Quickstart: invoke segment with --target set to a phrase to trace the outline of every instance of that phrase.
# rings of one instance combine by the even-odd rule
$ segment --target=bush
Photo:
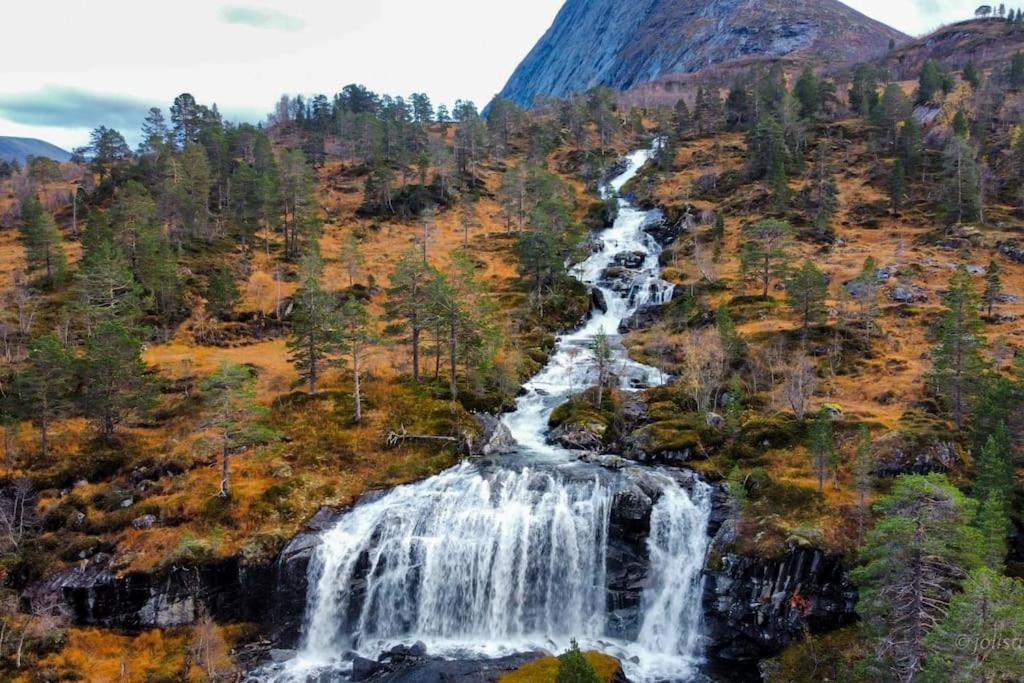
[[[570,649],[564,654],[559,657],[559,666],[556,683],[602,683],[596,671],[580,650],[578,643],[573,639],[571,643]]]

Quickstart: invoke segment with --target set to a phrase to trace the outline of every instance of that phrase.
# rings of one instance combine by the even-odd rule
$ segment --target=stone
[[[708,426],[714,429],[722,429],[725,425],[725,419],[720,415],[713,412],[709,412],[706,417],[706,422]]]
[[[603,292],[600,288],[594,287],[590,289],[591,305],[591,309],[599,311],[602,313],[607,313],[608,309],[608,305]]]
[[[281,664],[294,659],[297,650],[289,649],[285,649],[275,648],[270,650],[270,659],[275,663]]]
[[[123,509],[130,507],[134,504],[134,499],[130,497],[124,500],[120,503],[120,507]]]
[[[152,528],[157,520],[156,516],[151,514],[147,514],[133,520],[132,527],[138,530],[143,530]]]
[[[352,661],[351,681],[364,681],[369,679],[382,672],[390,672],[392,669],[383,663],[357,656]]]
[[[470,442],[471,455],[478,455],[487,456],[505,454],[513,451],[516,445],[515,439],[508,428],[502,420],[496,416],[485,414],[474,414],[474,418],[481,430],[480,434],[474,436]]]
[[[646,256],[643,252],[635,251],[633,252],[623,252],[616,254],[613,258],[613,263],[617,266],[631,270],[640,270],[644,265]]]

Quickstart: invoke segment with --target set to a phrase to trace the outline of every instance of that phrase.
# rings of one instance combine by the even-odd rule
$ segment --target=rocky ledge
[[[820,633],[837,629],[854,621],[857,592],[849,579],[843,557],[812,548],[793,548],[779,558],[762,558],[747,556],[721,550],[733,534],[734,522],[730,519],[722,527],[712,544],[707,563],[704,602],[708,657],[713,661],[732,663],[752,662],[776,655],[788,645],[810,633]]]

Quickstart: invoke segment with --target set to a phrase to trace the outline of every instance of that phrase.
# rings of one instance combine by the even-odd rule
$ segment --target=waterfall
[[[708,486],[697,481],[689,493],[666,471],[644,470],[645,483],[658,488],[645,547],[647,567],[634,639],[609,636],[608,552],[616,497],[631,480],[631,474],[579,463],[573,454],[545,442],[549,413],[572,394],[594,384],[596,373],[590,342],[602,329],[612,343],[616,374],[624,390],[656,385],[662,374],[629,358],[618,334],[619,323],[642,306],[670,299],[672,287],[660,279],[659,246],[642,228],[652,217],[621,198],[618,220],[599,236],[603,247],[572,271],[585,283],[602,291],[608,312],[595,311],[580,329],[559,339],[548,365],[530,381],[506,423],[520,446],[519,453],[488,464],[465,463],[422,482],[399,487],[356,506],[324,534],[311,564],[303,646],[294,660],[271,676],[282,681],[314,680],[324,671],[343,671],[352,652],[373,659],[397,644],[424,641],[431,656],[493,656],[540,649],[563,651],[571,639],[619,657],[633,681],[690,680],[699,661],[702,577],[710,503]],[[626,170],[610,183],[616,192],[651,158],[650,150],[631,154]],[[609,282],[608,267],[624,262],[618,281]]]

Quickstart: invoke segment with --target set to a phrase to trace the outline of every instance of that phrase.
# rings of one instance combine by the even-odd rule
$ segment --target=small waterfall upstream
[[[352,653],[373,659],[397,644],[424,641],[431,656],[488,657],[541,649],[562,652],[572,639],[620,658],[631,680],[690,680],[699,661],[702,577],[710,503],[708,487],[698,481],[688,493],[668,472],[644,469],[644,480],[658,489],[645,546],[638,538],[648,563],[634,630],[611,634],[608,580],[609,545],[616,497],[631,480],[629,474],[580,463],[572,453],[545,442],[548,418],[555,407],[597,381],[590,341],[603,329],[615,352],[615,372],[624,390],[657,385],[661,373],[629,359],[618,335],[619,323],[643,305],[669,300],[673,289],[660,278],[657,243],[642,229],[651,216],[622,200],[615,225],[599,235],[601,247],[573,271],[578,278],[602,292],[608,312],[596,310],[582,328],[561,338],[547,366],[527,384],[516,410],[504,419],[520,447],[519,452],[485,464],[465,463],[425,481],[393,489],[382,496],[360,503],[326,532],[309,568],[309,591],[303,645],[295,659],[271,677],[281,681],[319,680],[324,672],[343,672]],[[610,183],[616,192],[651,158],[650,150],[631,154],[625,171]],[[623,262],[622,253],[630,256],[613,283],[606,277],[609,267]]]

